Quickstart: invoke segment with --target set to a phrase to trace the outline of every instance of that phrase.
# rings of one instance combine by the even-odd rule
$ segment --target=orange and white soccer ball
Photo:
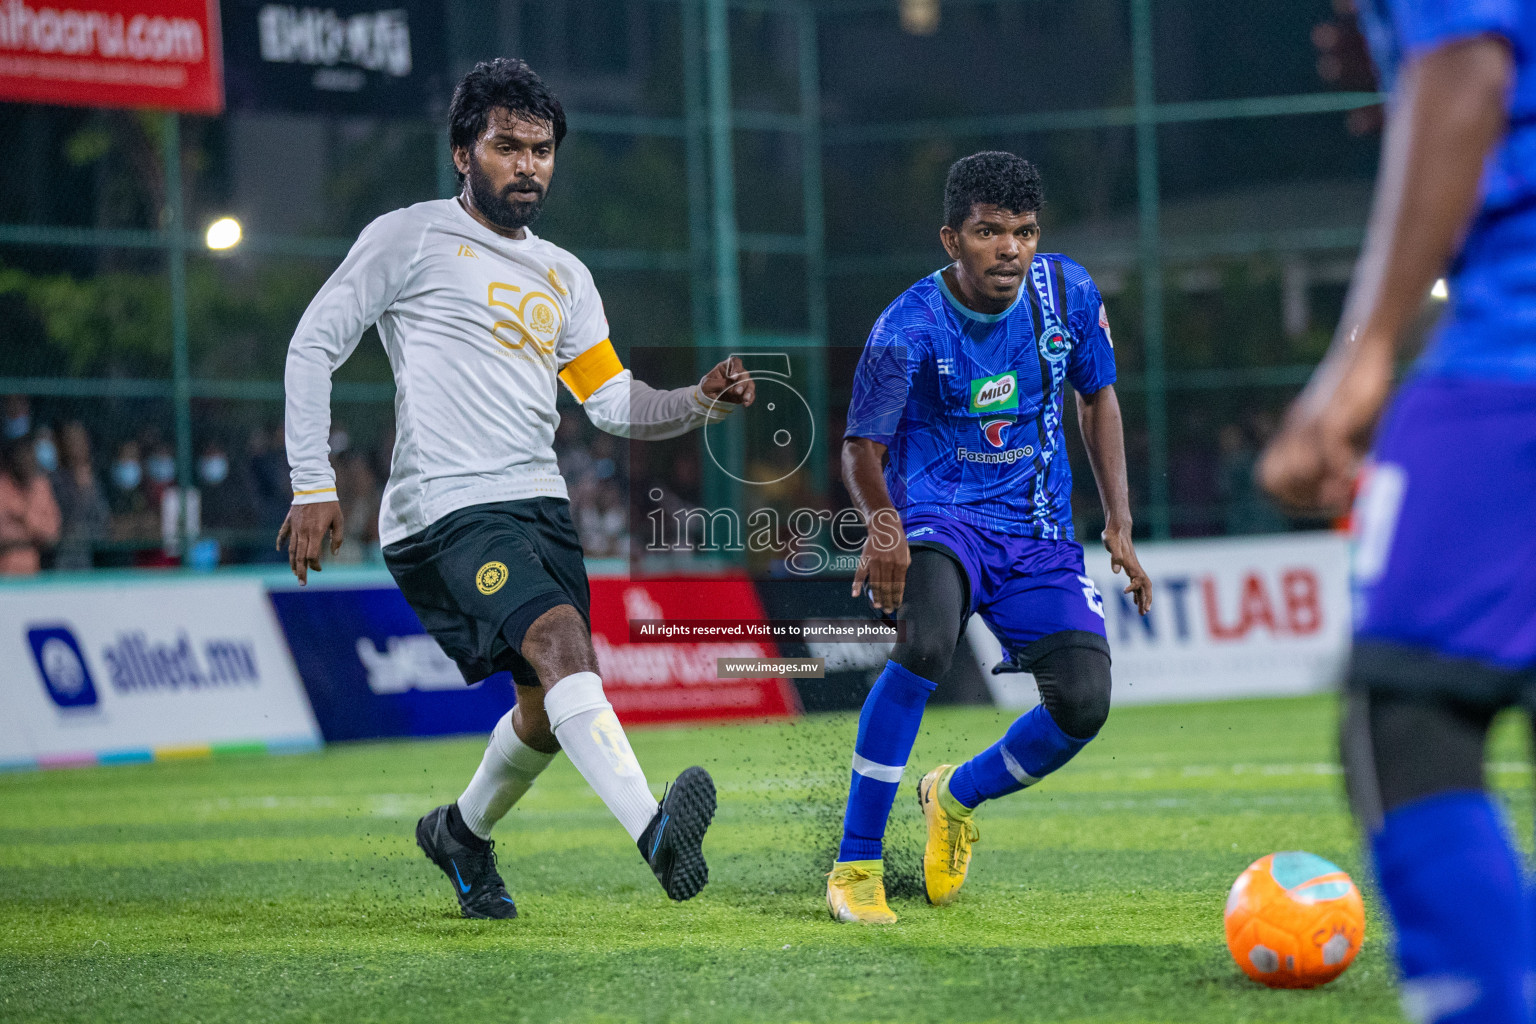
[[[1236,963],[1251,979],[1273,988],[1312,988],[1333,980],[1349,966],[1360,949],[1365,933],[1365,917],[1361,894],[1349,875],[1332,863],[1310,853],[1291,851],[1270,854],[1253,863],[1237,878],[1230,891],[1224,912],[1227,946]]]

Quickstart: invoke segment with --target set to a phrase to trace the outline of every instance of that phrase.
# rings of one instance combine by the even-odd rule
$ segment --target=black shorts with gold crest
[[[455,510],[414,535],[383,548],[384,559],[403,594],[425,628],[457,664],[467,683],[475,683],[498,671],[510,670],[517,685],[540,685],[532,666],[518,653],[527,630],[542,614],[559,605],[572,605],[590,623],[590,590],[580,543],[565,499],[539,498],[476,505]]]

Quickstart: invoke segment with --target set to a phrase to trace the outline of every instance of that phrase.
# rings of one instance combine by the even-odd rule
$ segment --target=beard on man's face
[[[532,178],[517,178],[498,192],[479,162],[471,157],[466,179],[471,198],[477,210],[490,222],[503,229],[517,231],[531,224],[539,217],[545,196],[545,188]],[[537,192],[537,198],[531,201],[509,199],[511,191],[530,188]]]

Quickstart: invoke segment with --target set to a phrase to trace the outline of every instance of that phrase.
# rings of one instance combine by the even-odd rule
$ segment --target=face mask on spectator
[[[131,460],[123,460],[115,463],[112,468],[111,475],[114,485],[123,490],[132,490],[140,484],[142,477],[142,471],[138,462]]]
[[[5,435],[7,439],[15,439],[26,435],[31,429],[30,414],[21,414],[5,421]]]
[[[153,482],[160,484],[170,483],[174,479],[176,469],[174,460],[171,456],[163,454],[150,455],[146,462],[146,470],[149,477]]]
[[[39,468],[46,473],[52,473],[58,468],[58,453],[56,445],[51,439],[42,438],[36,441],[34,449],[35,458]]]
[[[198,470],[201,481],[208,486],[216,486],[221,483],[227,478],[229,467],[227,457],[223,455],[210,455],[204,457],[200,460]]]

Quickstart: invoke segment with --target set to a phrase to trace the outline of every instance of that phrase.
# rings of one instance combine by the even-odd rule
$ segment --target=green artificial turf
[[[713,880],[702,896],[682,906],[667,902],[626,836],[562,758],[498,829],[500,864],[523,917],[509,923],[459,920],[448,882],[415,849],[411,829],[421,812],[454,798],[481,755],[478,739],[352,744],[301,757],[250,757],[0,776],[0,1018],[4,1021],[871,1021],[1361,1022],[1399,1020],[1377,899],[1366,889],[1370,919],[1366,949],[1341,980],[1314,992],[1269,991],[1246,981],[1227,958],[1220,919],[1227,886],[1250,861],[1277,849],[1307,848],[1362,876],[1360,856],[1333,759],[1333,701],[1309,699],[1121,709],[1076,762],[1035,788],[980,810],[982,837],[964,895],[949,909],[925,906],[914,884],[920,844],[913,783],[930,764],[964,757],[999,736],[1012,716],[992,709],[932,709],[898,801],[887,857],[901,923],[883,930],[831,924],[822,897],[836,838],[855,719],[821,715],[792,724],[637,730],[632,741],[655,787],[690,763],[704,763],[720,785],[720,810],[706,844]],[[1495,751],[1497,781],[1523,784],[1523,743],[1506,729]],[[1529,830],[1529,802],[1517,797],[1517,819]]]

